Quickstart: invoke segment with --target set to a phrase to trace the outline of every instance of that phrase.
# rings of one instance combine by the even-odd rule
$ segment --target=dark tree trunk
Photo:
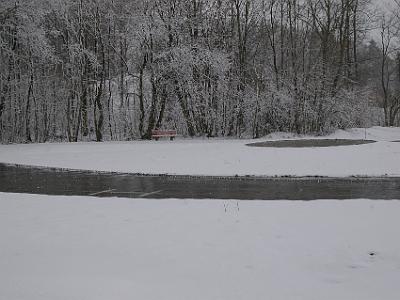
[[[157,128],[160,128],[162,125],[163,120],[166,106],[167,98],[167,92],[165,86],[164,86],[161,97],[161,105],[159,114],[158,119],[156,125]]]
[[[147,133],[146,131],[144,138],[147,139],[151,139],[151,133],[155,126],[156,120],[156,111],[158,99],[157,87],[156,86],[155,80],[153,74],[151,79],[152,91],[152,101],[150,110],[149,114],[148,123]]]
[[[176,79],[175,82],[175,93],[177,97],[183,113],[186,123],[188,132],[191,137],[195,136],[195,130],[191,119],[189,110],[186,103],[185,98],[181,90],[180,91],[179,83]]]

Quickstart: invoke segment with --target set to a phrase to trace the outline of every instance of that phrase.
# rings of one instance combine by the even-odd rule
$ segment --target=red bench
[[[156,130],[152,130],[152,139],[158,140],[159,138],[164,137],[169,137],[171,141],[175,138],[177,134],[175,130],[164,130],[154,129]]]

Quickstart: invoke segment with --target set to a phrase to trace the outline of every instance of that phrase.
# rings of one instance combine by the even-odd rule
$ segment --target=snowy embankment
[[[371,139],[379,142],[372,144],[323,148],[263,148],[249,147],[244,144],[259,141],[264,141],[268,139],[303,138],[308,137],[296,137],[292,135],[279,133],[259,140],[181,139],[172,142],[168,141],[141,141],[127,142],[38,144],[20,145],[0,145],[0,162],[9,163],[77,169],[153,174],[206,175],[227,176],[244,175],[267,176],[331,176],[335,177],[352,176],[400,176],[400,143],[390,142],[396,140],[400,140],[400,128],[388,128],[375,127],[368,129],[354,129],[346,131],[339,131],[330,136],[321,138]]]
[[[167,300],[171,299],[210,300],[268,299],[281,300],[333,300],[376,299],[397,300],[399,296],[400,250],[399,228],[400,202],[357,200],[353,201],[281,202],[233,202],[212,200],[200,201],[169,200],[157,201],[141,200],[21,195],[0,193],[0,299],[15,300],[94,299],[98,300],[121,299]]]

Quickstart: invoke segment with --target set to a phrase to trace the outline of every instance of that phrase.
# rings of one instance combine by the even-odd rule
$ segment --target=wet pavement
[[[220,199],[263,200],[304,200],[327,199],[400,199],[400,178],[264,178],[242,177],[221,178],[215,177],[165,176],[152,176],[112,173],[104,173],[88,171],[76,171],[48,168],[17,166],[0,164],[0,192],[57,195],[79,195],[103,197],[118,197],[164,199],[170,198]]]
[[[296,148],[317,147],[322,147],[343,146],[358,145],[374,143],[377,141],[369,140],[362,140],[340,139],[298,139],[296,140],[288,140],[270,141],[247,144],[247,146],[256,147],[262,147],[285,148],[285,147],[292,148]]]

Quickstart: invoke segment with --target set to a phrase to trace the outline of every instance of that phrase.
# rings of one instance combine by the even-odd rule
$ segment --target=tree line
[[[0,6],[0,142],[25,142],[150,139],[153,128],[177,129],[178,133],[187,136],[209,136],[259,137],[274,131],[322,134],[338,128],[375,125],[398,126],[400,111],[400,54],[397,49],[399,15],[395,11],[378,13],[369,0],[115,0],[2,0]]]

